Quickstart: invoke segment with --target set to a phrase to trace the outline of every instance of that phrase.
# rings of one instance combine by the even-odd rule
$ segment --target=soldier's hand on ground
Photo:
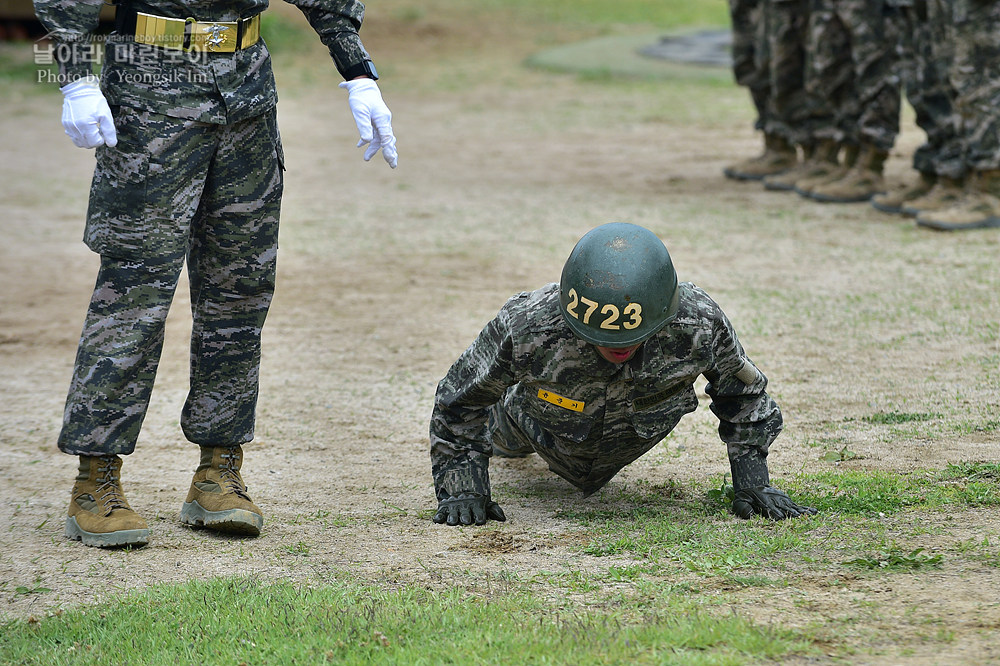
[[[61,88],[64,98],[62,114],[62,122],[65,132],[77,147],[94,148],[104,145],[111,147],[117,145],[117,136],[113,118],[109,105],[100,90],[98,78],[94,77],[85,77],[72,82]]]
[[[383,100],[376,82],[368,77],[339,83],[339,87],[347,89],[349,94],[349,104],[360,134],[359,147],[368,146],[364,153],[364,160],[368,161],[381,150],[385,161],[394,169],[397,165],[396,141],[391,124],[391,113]]]
[[[463,493],[455,497],[450,497],[440,501],[437,511],[433,518],[433,522],[440,524],[445,523],[452,526],[459,525],[483,525],[490,519],[502,522],[506,521],[506,517],[501,507],[487,496],[474,493]]]
[[[816,509],[795,504],[785,492],[769,486],[761,486],[750,488],[744,488],[735,493],[732,508],[734,514],[741,518],[747,519],[755,515],[761,515],[772,520],[780,520],[818,513]]]

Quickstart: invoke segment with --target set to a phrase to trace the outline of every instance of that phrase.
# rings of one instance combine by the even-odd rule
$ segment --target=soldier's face
[[[617,348],[595,346],[598,352],[602,357],[610,362],[617,364],[623,363],[631,358],[642,344],[637,344],[629,347]]]

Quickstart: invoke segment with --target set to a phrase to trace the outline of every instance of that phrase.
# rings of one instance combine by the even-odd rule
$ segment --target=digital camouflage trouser
[[[764,42],[766,38],[763,14],[763,2],[759,0],[729,0],[732,29],[732,54],[734,78],[737,84],[748,88],[757,113],[754,128],[762,131],[766,125],[770,85]]]
[[[897,13],[882,0],[811,0],[808,87],[811,94],[831,102],[836,110],[836,124],[818,131],[818,136],[856,145],[862,140],[872,143],[881,150],[890,150],[898,133],[901,98],[900,82],[897,71],[898,53],[896,47],[900,25]]]
[[[916,0],[912,6],[901,7],[904,26],[902,40],[902,78],[907,97],[916,114],[916,123],[926,134],[928,140],[914,151],[913,167],[920,172],[959,179],[965,175],[961,137],[961,121],[955,109],[956,92],[949,78],[949,68],[954,58],[955,46],[951,37],[951,0]]]
[[[792,143],[801,144],[812,143],[811,118],[816,111],[814,102],[807,93],[805,86],[806,44],[809,14],[808,0],[766,0],[766,47],[768,55],[770,88],[769,107],[765,132],[783,137]]]
[[[1000,97],[1000,2],[984,0],[952,0],[954,16],[954,30],[955,58],[950,73],[951,81],[957,92],[956,108],[961,117],[966,166],[972,170],[979,171],[1000,169],[1000,116],[997,112],[997,101]]]
[[[258,387],[261,332],[274,287],[283,162],[274,108],[255,118],[228,125],[205,124],[122,107],[113,109],[118,133],[118,146],[98,148],[85,237],[86,244],[101,256],[101,267],[81,337],[58,444],[65,453],[87,455],[132,453],[145,415],[163,343],[165,318],[182,268],[187,259],[193,321],[190,356],[190,389],[180,420],[186,438],[201,445],[236,445],[252,440]]]

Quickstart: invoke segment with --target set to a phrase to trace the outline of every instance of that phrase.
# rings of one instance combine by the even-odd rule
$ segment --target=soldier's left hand
[[[807,515],[814,515],[819,512],[811,507],[799,505],[792,501],[786,493],[776,488],[768,486],[751,487],[736,491],[732,506],[733,513],[741,518],[747,519],[755,515],[761,515],[772,520],[782,520]]]
[[[398,159],[396,148],[396,141],[391,124],[391,113],[383,100],[377,84],[372,78],[362,78],[340,83],[339,87],[347,89],[349,94],[348,101],[360,135],[357,147],[368,146],[364,153],[364,160],[369,161],[380,149],[385,160],[391,168],[396,168]]]

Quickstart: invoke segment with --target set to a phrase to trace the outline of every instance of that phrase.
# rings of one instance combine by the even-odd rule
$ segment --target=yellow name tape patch
[[[586,403],[582,401],[574,400],[543,389],[539,389],[537,396],[542,400],[566,409],[577,412],[582,412]]]

